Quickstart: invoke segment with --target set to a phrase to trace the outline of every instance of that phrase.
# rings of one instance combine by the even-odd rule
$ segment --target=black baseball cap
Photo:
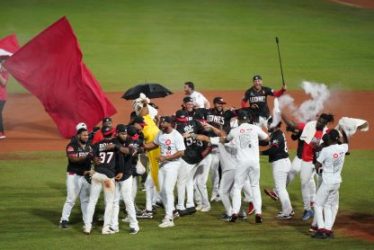
[[[112,120],[112,118],[108,117],[104,117],[102,121],[103,123],[107,122],[111,122]]]
[[[127,128],[127,134],[132,137],[136,135],[137,133],[137,131],[135,127],[131,125],[130,124]]]
[[[101,130],[104,137],[107,138],[112,136],[114,132],[114,129],[112,127],[108,126],[103,126]]]
[[[250,116],[250,114],[246,111],[242,109],[240,109],[237,113],[238,119],[241,120],[248,120]]]
[[[183,98],[183,103],[192,102],[193,102],[193,98],[189,96],[187,96]]]
[[[216,97],[213,99],[213,103],[216,104],[226,104],[226,103],[223,99],[222,97]]]
[[[254,75],[252,79],[254,80],[252,81],[258,80],[262,80],[262,77],[259,75]]]
[[[118,124],[116,127],[116,132],[119,133],[123,132],[127,132],[127,126],[123,124]]]
[[[180,109],[182,110],[178,110],[175,115],[176,118],[179,119],[183,119],[187,117],[188,116],[188,112],[186,110]]]
[[[172,123],[173,120],[171,116],[163,116],[160,118],[160,122],[163,122]]]
[[[137,123],[141,125],[141,126],[145,126],[146,124],[143,117],[139,116],[137,116],[133,119],[132,124],[133,124]]]

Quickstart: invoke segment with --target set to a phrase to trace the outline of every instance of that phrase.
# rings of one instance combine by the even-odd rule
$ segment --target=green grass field
[[[266,83],[275,87],[280,84],[280,73],[274,36],[280,36],[282,54],[286,79],[290,88],[295,89],[304,80],[323,82],[336,88],[347,89],[373,89],[372,72],[374,65],[374,14],[372,10],[356,9],[322,0],[297,0],[271,1],[267,0],[235,1],[222,0],[184,1],[158,0],[160,1],[74,0],[57,1],[49,0],[13,0],[3,5],[0,20],[2,24],[0,35],[4,36],[10,33],[16,33],[23,44],[65,14],[71,22],[81,45],[85,61],[107,91],[121,91],[139,82],[160,82],[174,90],[182,89],[182,84],[188,80],[194,81],[200,89],[245,89],[248,85],[250,77],[256,73],[262,74]],[[11,91],[16,92],[23,91],[19,84],[12,84]]]
[[[58,229],[58,223],[66,196],[65,183],[66,160],[63,152],[51,152],[49,153],[16,153],[0,155],[1,172],[0,181],[1,185],[0,194],[0,249],[99,249],[120,248],[135,249],[272,249],[369,249],[373,246],[369,242],[351,238],[337,229],[335,240],[325,241],[314,240],[306,233],[309,225],[300,220],[302,210],[299,178],[289,186],[290,195],[297,214],[292,221],[278,221],[274,217],[279,208],[277,203],[263,196],[264,224],[255,226],[253,216],[247,221],[241,221],[235,224],[223,222],[219,219],[224,207],[219,203],[214,203],[212,211],[206,214],[198,213],[192,216],[176,219],[176,227],[169,229],[159,229],[158,224],[161,220],[163,211],[159,211],[155,220],[140,220],[141,232],[135,236],[127,234],[127,224],[121,223],[122,231],[118,234],[110,236],[101,236],[100,227],[96,227],[91,235],[87,236],[82,233],[82,224],[80,215],[79,202],[73,210],[71,218],[71,228],[67,230]],[[373,214],[373,191],[371,187],[374,180],[373,175],[368,175],[374,163],[374,157],[370,151],[353,151],[351,156],[347,158],[343,173],[343,181],[341,189],[340,210],[337,220],[339,223],[339,215],[362,214]],[[272,185],[271,168],[263,157],[261,171],[261,187],[268,187]],[[144,193],[140,191],[137,199],[139,207],[144,205]],[[104,206],[100,204],[100,211]]]

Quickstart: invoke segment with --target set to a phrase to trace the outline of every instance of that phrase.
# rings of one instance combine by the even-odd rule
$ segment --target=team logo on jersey
[[[165,144],[169,146],[171,144],[171,140],[169,139],[168,138],[165,142]]]
[[[333,156],[334,160],[335,159],[339,157],[339,154],[338,153],[334,153]]]
[[[240,129],[240,133],[244,133],[245,131],[245,129]]]

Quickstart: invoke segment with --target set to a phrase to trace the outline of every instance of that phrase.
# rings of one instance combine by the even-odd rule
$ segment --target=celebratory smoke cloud
[[[286,108],[290,110],[290,112],[302,122],[306,122],[315,119],[317,115],[323,110],[326,102],[330,96],[330,92],[326,85],[322,83],[318,83],[306,81],[303,81],[301,86],[305,93],[311,97],[311,98],[305,101],[297,108],[294,103],[294,99],[289,95],[283,95],[280,97],[274,99],[273,121],[270,127],[276,126],[281,120],[281,116],[282,110]]]

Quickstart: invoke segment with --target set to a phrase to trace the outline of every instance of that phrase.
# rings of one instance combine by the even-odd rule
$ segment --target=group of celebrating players
[[[175,227],[175,217],[192,215],[197,211],[210,212],[212,201],[222,201],[225,211],[223,220],[234,223],[240,217],[245,218],[254,212],[255,223],[262,223],[262,201],[260,187],[260,155],[267,155],[272,166],[274,183],[274,189],[265,189],[265,193],[275,200],[280,200],[281,210],[276,217],[283,220],[292,219],[294,213],[286,186],[300,173],[304,212],[302,219],[306,221],[313,218],[311,229],[314,238],[323,239],[333,237],[332,229],[338,209],[340,178],[345,156],[348,151],[347,137],[344,132],[327,128],[333,120],[332,114],[321,114],[316,121],[310,121],[306,123],[295,123],[282,114],[283,119],[294,140],[298,141],[297,155],[291,163],[289,157],[286,138],[281,129],[281,122],[273,124],[267,104],[267,96],[280,97],[286,90],[285,85],[278,91],[262,86],[262,77],[256,74],[252,79],[254,84],[245,93],[241,109],[227,108],[223,97],[216,97],[213,101],[214,108],[210,108],[208,100],[200,93],[194,90],[194,84],[190,82],[185,83],[185,94],[181,109],[171,116],[158,116],[157,111],[146,96],[142,95],[134,101],[132,113],[128,125],[120,124],[114,128],[110,118],[104,118],[102,129],[90,133],[84,123],[78,123],[76,136],[72,138],[66,149],[68,159],[67,178],[67,198],[63,208],[60,224],[61,228],[67,228],[70,214],[76,200],[79,195],[84,225],[83,232],[90,235],[96,205],[102,189],[104,190],[105,208],[102,234],[113,234],[119,231],[119,222],[120,200],[124,200],[131,235],[139,232],[138,218],[152,218],[155,207],[161,204],[166,211],[159,228]],[[136,176],[145,172],[143,165],[147,165],[148,173],[146,183],[146,208],[138,213],[135,208],[136,186]],[[212,191],[210,200],[208,195],[207,184],[209,173],[211,173]],[[177,199],[175,203],[174,192],[177,186]],[[242,209],[242,200],[249,205]],[[315,183],[315,172],[319,180]]]

